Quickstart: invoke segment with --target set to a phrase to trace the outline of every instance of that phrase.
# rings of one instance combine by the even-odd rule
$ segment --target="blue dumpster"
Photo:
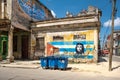
[[[49,57],[49,61],[48,62],[49,68],[54,69],[58,67],[57,63],[58,59],[57,57]]]
[[[61,69],[66,69],[68,64],[68,58],[63,57],[59,57],[61,58],[58,58],[58,68]]]
[[[41,67],[44,68],[48,68],[48,57],[42,57],[41,59],[40,57],[41,63]]]

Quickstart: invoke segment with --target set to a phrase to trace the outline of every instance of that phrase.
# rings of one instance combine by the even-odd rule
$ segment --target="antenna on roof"
[[[68,11],[66,11],[66,17],[73,17],[73,15]]]

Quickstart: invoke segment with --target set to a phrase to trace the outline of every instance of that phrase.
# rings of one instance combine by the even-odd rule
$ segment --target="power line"
[[[108,27],[106,28],[106,32],[105,30],[102,43],[102,46],[104,46],[106,38],[107,38],[107,35],[109,31],[110,27],[109,27],[111,23],[111,21],[110,22],[109,20]],[[110,15],[110,20],[111,20],[111,16]],[[104,29],[104,28],[103,27],[103,29]]]
[[[106,38],[107,38],[107,35],[109,31],[110,27],[109,27],[111,23],[111,21],[109,21],[108,26],[106,29],[106,30],[103,37],[102,46],[104,46]],[[109,3],[107,3],[104,5],[105,6],[101,8],[106,9],[107,6],[108,8],[108,6],[111,2],[111,0],[109,0]],[[103,27],[100,29],[103,30],[105,28]],[[111,20],[111,15],[110,18],[109,20]],[[112,13],[111,14],[112,16]]]
[[[111,4],[111,0],[109,0],[109,2],[104,5],[101,9],[106,9],[109,5],[110,2]]]

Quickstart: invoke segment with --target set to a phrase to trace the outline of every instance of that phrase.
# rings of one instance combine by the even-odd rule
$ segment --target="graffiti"
[[[77,43],[76,46],[75,50],[76,48],[76,53],[79,54],[83,54],[84,52],[84,47],[82,43]]]

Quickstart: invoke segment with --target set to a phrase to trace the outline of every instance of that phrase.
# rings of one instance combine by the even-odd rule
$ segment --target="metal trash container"
[[[48,64],[50,69],[54,69],[58,68],[57,62],[58,64],[57,60],[58,62],[58,58],[56,57],[52,57],[54,56],[50,57],[49,58]]]
[[[48,69],[48,57],[42,57],[40,58],[41,62],[41,67],[46,69],[47,67]]]
[[[58,60],[58,67],[59,69],[63,69],[63,70],[67,69],[68,62],[68,58],[63,57],[59,57]]]

